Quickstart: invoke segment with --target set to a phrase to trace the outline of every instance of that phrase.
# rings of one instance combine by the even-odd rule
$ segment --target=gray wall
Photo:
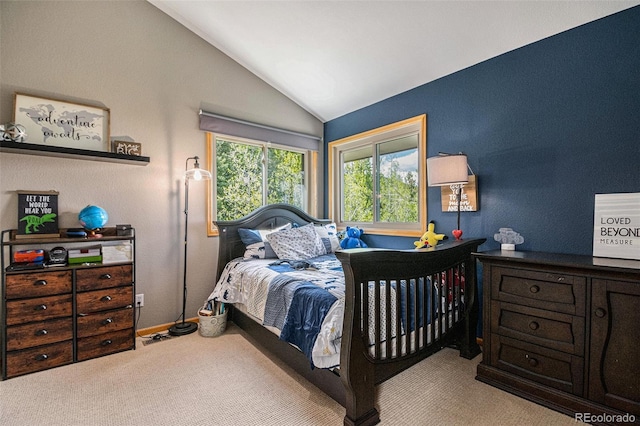
[[[16,91],[40,96],[101,105],[111,110],[111,136],[127,136],[143,144],[143,155],[152,158],[147,167],[82,160],[0,153],[0,224],[3,229],[15,228],[17,224],[17,199],[14,190],[59,190],[60,226],[78,227],[77,212],[89,203],[101,206],[110,214],[109,224],[130,223],[136,227],[138,243],[137,291],[146,295],[138,328],[173,322],[182,310],[183,182],[181,178],[187,157],[198,155],[205,158],[205,134],[198,129],[198,109],[202,109],[322,137],[322,123],[260,79],[186,29],[149,3],[142,1],[62,1],[26,2],[0,1],[0,123],[10,122],[13,112],[13,96]],[[217,258],[217,237],[206,237],[204,190],[193,184],[190,191],[189,228],[189,285],[187,317],[192,317],[212,290]]]

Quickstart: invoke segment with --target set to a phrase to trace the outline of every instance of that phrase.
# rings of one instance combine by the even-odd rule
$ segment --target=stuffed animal
[[[435,234],[435,222],[431,221],[428,225],[428,230],[422,236],[419,241],[413,242],[417,249],[428,247],[435,247],[439,241],[447,239],[447,236],[443,234]]]
[[[368,248],[367,244],[363,242],[360,238],[363,233],[364,235],[364,230],[358,228],[346,226],[345,238],[340,241],[340,245],[342,249],[361,248]]]

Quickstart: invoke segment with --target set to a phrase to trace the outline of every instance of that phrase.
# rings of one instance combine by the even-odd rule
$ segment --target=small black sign
[[[18,191],[18,217],[17,238],[37,238],[47,236],[59,236],[58,219],[58,192],[54,191]]]

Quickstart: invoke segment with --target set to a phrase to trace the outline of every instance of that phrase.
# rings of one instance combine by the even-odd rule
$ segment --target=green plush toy
[[[435,222],[430,220],[427,232],[425,232],[419,241],[413,242],[417,249],[429,247],[435,247],[439,241],[447,239],[447,236],[443,234],[435,234]]]

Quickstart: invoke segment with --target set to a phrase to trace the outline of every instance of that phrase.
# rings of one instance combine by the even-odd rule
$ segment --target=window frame
[[[218,236],[219,232],[217,228],[213,223],[217,216],[217,209],[216,198],[214,190],[216,190],[217,172],[215,159],[216,153],[216,143],[217,139],[222,139],[229,142],[252,145],[262,147],[262,149],[269,148],[280,149],[300,153],[304,155],[304,178],[306,195],[304,199],[305,206],[303,207],[303,211],[310,212],[317,210],[316,195],[316,189],[317,157],[317,151],[285,145],[275,143],[267,141],[262,141],[210,132],[205,132],[206,140],[206,156],[205,167],[212,175],[212,179],[206,184],[207,236]],[[263,202],[265,195],[263,192]]]
[[[327,153],[328,161],[328,214],[333,218],[339,229],[343,229],[347,226],[355,226],[363,228],[370,234],[419,237],[423,234],[427,224],[427,184],[426,173],[427,145],[426,141],[427,129],[427,114],[417,116],[328,143]],[[404,225],[398,223],[376,222],[353,222],[342,221],[343,195],[342,186],[342,153],[356,148],[371,147],[373,154],[375,145],[394,139],[418,132],[418,222]]]

